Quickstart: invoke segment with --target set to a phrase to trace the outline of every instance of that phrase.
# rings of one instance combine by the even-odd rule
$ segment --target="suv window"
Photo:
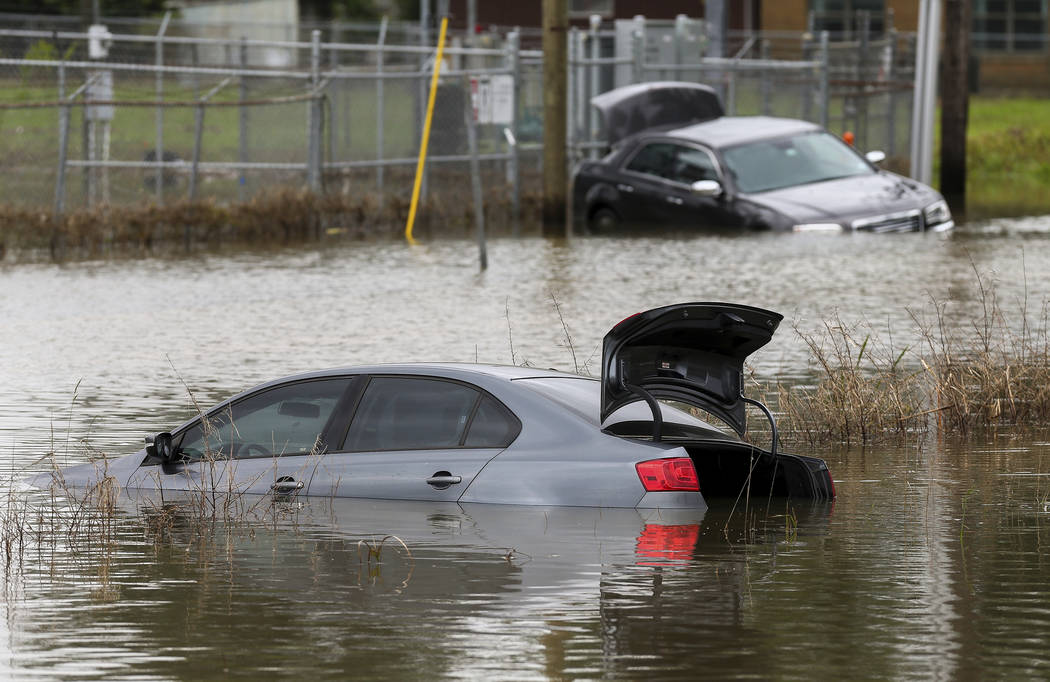
[[[626,166],[626,170],[659,177],[667,178],[671,173],[675,155],[675,145],[668,143],[651,143],[640,149]]]
[[[375,377],[369,383],[357,409],[343,445],[343,451],[367,451],[453,448],[460,446],[469,420],[480,394],[478,390],[456,382],[425,378],[405,377]]]
[[[713,158],[708,152],[694,147],[663,142],[649,144],[639,150],[627,165],[625,170],[651,175],[682,184],[691,184],[699,180],[719,180],[717,167]]]
[[[183,432],[178,450],[186,459],[193,460],[207,457],[222,458],[237,458],[308,454],[313,451],[336,405],[353,378],[343,378],[296,382],[268,389],[242,399],[207,417],[207,429],[199,421]]]
[[[685,184],[690,184],[702,180],[719,180],[718,173],[713,159],[710,154],[702,150],[690,147],[677,147],[677,152],[670,179]]]

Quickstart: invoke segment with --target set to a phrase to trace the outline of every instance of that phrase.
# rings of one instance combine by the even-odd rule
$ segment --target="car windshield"
[[[815,131],[806,133],[734,146],[723,150],[724,164],[741,192],[756,193],[839,178],[874,173],[870,165],[851,148],[838,138],[824,131]]]
[[[597,380],[580,377],[546,377],[542,378],[523,378],[514,380],[541,394],[598,426],[598,416],[600,411],[601,383]],[[645,402],[635,402],[624,406],[609,416],[604,425],[607,431],[623,436],[642,436],[651,434],[652,412]],[[661,401],[661,411],[665,426],[674,425],[679,428],[670,429],[670,434],[686,437],[726,438],[729,434],[685,411],[691,407],[682,404],[683,410]]]

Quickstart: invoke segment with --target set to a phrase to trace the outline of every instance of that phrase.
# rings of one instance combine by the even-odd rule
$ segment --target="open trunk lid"
[[[646,398],[635,389],[639,388],[656,398],[682,402],[707,411],[722,419],[742,436],[746,430],[746,407],[742,396],[744,359],[769,342],[783,317],[778,313],[754,307],[734,304],[697,302],[671,305],[639,313],[620,322],[607,333],[603,340],[601,421],[626,404]]]
[[[724,109],[718,95],[711,87],[696,83],[668,81],[637,84],[621,87],[591,98],[591,103],[600,112],[607,143],[611,146],[620,140],[643,130],[658,127],[680,127],[718,118],[724,115]]]

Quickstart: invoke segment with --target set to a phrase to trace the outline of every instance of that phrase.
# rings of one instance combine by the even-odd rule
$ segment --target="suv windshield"
[[[851,148],[838,138],[824,131],[814,131],[808,133],[744,144],[724,149],[723,154],[726,169],[732,175],[739,190],[746,193],[756,193],[839,178],[874,173],[870,165]]]

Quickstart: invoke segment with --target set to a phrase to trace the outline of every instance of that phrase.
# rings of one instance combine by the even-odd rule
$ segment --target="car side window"
[[[355,413],[343,445],[343,451],[368,451],[459,448],[480,394],[478,390],[459,383],[422,377],[373,377],[369,383]]]
[[[496,401],[492,397],[485,396],[481,401],[470,423],[468,434],[464,442],[464,447],[488,448],[505,447],[511,443],[520,431],[520,422]]]
[[[308,454],[323,447],[319,439],[334,409],[352,381],[351,377],[296,382],[268,389],[242,399],[207,417],[205,422],[198,421],[183,433],[179,442],[179,452],[185,459],[265,457]]]
[[[691,147],[678,146],[672,173],[668,179],[685,184],[691,184],[703,180],[719,180],[717,168],[713,159],[706,151]]]
[[[700,180],[719,180],[717,166],[712,156],[706,151],[694,147],[664,142],[648,144],[637,152],[627,165],[626,170],[659,177],[671,181],[688,185]]]
[[[677,144],[659,142],[646,145],[636,153],[627,165],[625,170],[663,178],[667,178],[672,174]]]

